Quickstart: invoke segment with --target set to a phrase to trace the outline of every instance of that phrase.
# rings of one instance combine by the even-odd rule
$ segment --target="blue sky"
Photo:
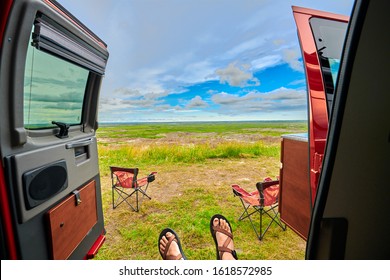
[[[306,85],[296,28],[291,9],[291,5],[306,7],[350,16],[353,0],[234,0],[111,0],[57,0],[107,43],[110,55],[101,91],[99,111],[99,122],[218,121],[267,120],[298,120],[307,119]]]

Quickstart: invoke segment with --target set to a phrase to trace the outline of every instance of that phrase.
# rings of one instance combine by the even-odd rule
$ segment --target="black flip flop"
[[[181,259],[181,258],[185,260],[187,259],[182,249],[179,237],[175,231],[169,228],[165,228],[160,234],[159,236],[158,243],[158,249],[162,258],[165,260],[177,260]],[[167,258],[166,254],[170,245],[171,242],[175,242],[174,241],[177,243],[180,251],[180,254],[176,256]],[[165,252],[161,252],[160,247],[160,241],[164,235],[167,239],[166,234],[168,232],[169,232],[173,235],[171,239],[169,239],[169,243],[167,247],[166,248]]]
[[[210,231],[216,246],[217,259],[221,261],[223,253],[227,252],[231,253],[233,257],[237,260],[238,258],[235,250],[232,250],[228,248],[227,247],[230,241],[226,244],[227,240],[225,242],[222,246],[218,246],[218,244],[216,236],[216,232],[218,231],[224,234],[229,238],[233,240],[232,228],[229,222],[223,215],[217,214],[211,218],[210,223]],[[222,219],[226,221],[229,226],[230,230],[230,233],[221,229],[214,229],[213,222],[215,218]]]

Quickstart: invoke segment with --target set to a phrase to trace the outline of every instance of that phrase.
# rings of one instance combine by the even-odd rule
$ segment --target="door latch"
[[[59,133],[56,136],[61,139],[69,137],[68,136],[68,132],[70,125],[66,123],[60,122],[52,121],[52,125],[53,124],[57,125],[60,129]]]

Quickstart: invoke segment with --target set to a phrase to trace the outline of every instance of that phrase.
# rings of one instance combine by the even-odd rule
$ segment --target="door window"
[[[348,23],[344,22],[314,17],[310,19],[310,24],[315,40],[317,51],[319,57],[323,78],[327,101],[328,107],[328,112],[330,112],[339,69],[343,46]]]
[[[63,122],[72,125],[81,123],[82,119],[82,115],[83,101],[89,73],[89,71],[81,67],[43,51],[41,51],[30,45],[28,49],[25,69],[24,86],[24,127],[28,129],[36,129],[53,127],[52,121]]]

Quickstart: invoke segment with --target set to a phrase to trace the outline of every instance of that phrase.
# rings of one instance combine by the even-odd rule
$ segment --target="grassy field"
[[[161,259],[157,248],[158,236],[163,228],[170,227],[179,233],[186,256],[190,259],[215,260],[215,247],[209,231],[210,217],[218,212],[228,218],[233,228],[235,245],[240,259],[304,259],[305,242],[289,229],[285,231],[273,226],[262,241],[257,240],[249,221],[237,221],[243,209],[239,199],[233,195],[231,188],[232,183],[240,184],[249,190],[255,190],[255,183],[268,176],[275,177],[279,175],[280,157],[280,135],[307,131],[306,122],[239,122],[235,123],[184,123],[144,124],[101,126],[97,132],[100,164],[104,215],[107,233],[107,239],[96,259],[127,259],[150,260]],[[158,172],[156,179],[149,187],[148,192],[153,200],[143,200],[140,212],[133,212],[125,203],[112,210],[111,183],[109,166],[139,167],[141,176],[154,171]]]

